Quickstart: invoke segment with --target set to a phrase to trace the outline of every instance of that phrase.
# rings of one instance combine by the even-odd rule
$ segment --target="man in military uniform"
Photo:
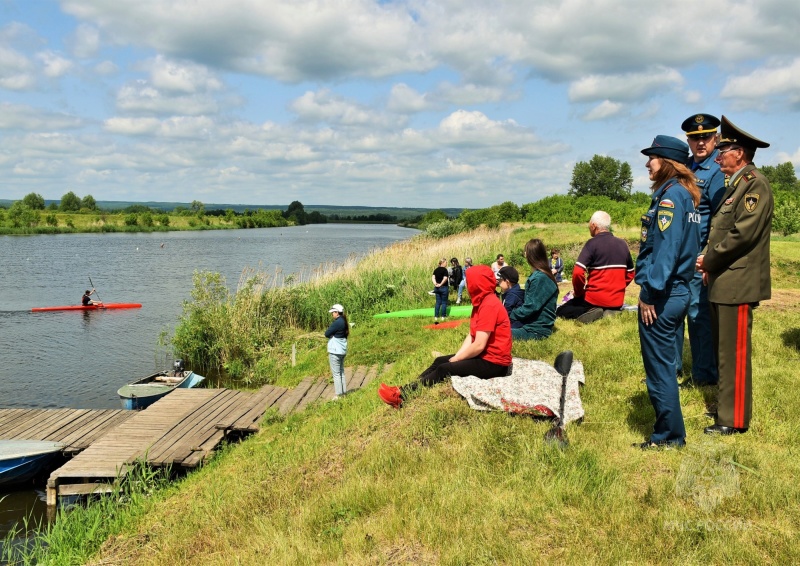
[[[688,144],[692,154],[686,165],[694,172],[696,183],[700,191],[701,199],[697,209],[701,216],[700,247],[702,250],[707,244],[712,213],[718,206],[725,190],[724,175],[715,161],[718,154],[716,147],[718,139],[717,130],[721,120],[709,114],[697,114],[689,117],[680,126],[686,133]],[[703,283],[703,275],[698,272],[689,284],[690,298],[687,320],[692,361],[691,377],[683,382],[680,386],[712,386],[717,384],[718,378],[712,335],[710,307],[708,299],[708,289]],[[680,325],[677,337],[677,367],[679,374],[682,369],[682,361],[684,341],[684,324]]]
[[[697,259],[697,269],[703,272],[709,288],[708,293],[711,306],[712,330],[718,362],[719,382],[718,410],[715,424],[705,428],[704,433],[734,434],[746,432],[749,427],[752,409],[751,348],[752,311],[762,301],[771,297],[770,262],[770,236],[774,204],[772,191],[768,179],[752,164],[756,149],[770,147],[766,143],[738,128],[722,115],[717,161],[729,181],[721,202],[713,212],[707,246]]]

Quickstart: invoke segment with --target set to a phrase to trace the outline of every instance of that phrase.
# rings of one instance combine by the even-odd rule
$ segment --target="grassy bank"
[[[702,432],[714,393],[693,389],[680,393],[689,441],[682,451],[644,452],[630,448],[649,432],[654,415],[644,386],[635,315],[625,314],[588,325],[559,321],[556,333],[546,341],[514,344],[514,356],[551,361],[560,350],[572,349],[585,366],[584,423],[567,427],[571,445],[563,452],[542,443],[549,421],[472,411],[447,383],[422,392],[399,412],[379,402],[376,383],[337,402],[319,405],[285,419],[270,414],[257,435],[228,449],[202,470],[150,497],[112,511],[101,547],[67,526],[87,512],[73,513],[55,525],[71,536],[53,536],[52,563],[79,563],[91,556],[94,564],[321,564],[528,564],[542,559],[556,563],[795,563],[800,561],[798,459],[800,397],[792,368],[800,356],[800,245],[782,239],[773,245],[774,298],[754,314],[754,418],[750,433],[735,437],[706,437]],[[585,226],[556,225],[500,229],[439,240],[406,242],[366,258],[361,264],[325,268],[323,277],[293,288],[294,306],[269,298],[292,321],[273,345],[251,345],[254,367],[270,356],[269,370],[250,378],[294,385],[305,375],[328,375],[324,342],[312,334],[326,323],[331,302],[345,303],[354,322],[347,365],[395,362],[387,381],[400,384],[413,380],[436,352],[452,352],[463,339],[464,329],[432,331],[421,328],[427,321],[410,319],[376,320],[370,315],[381,310],[433,305],[427,292],[436,257],[468,256],[485,263],[501,252],[522,268],[516,255],[529,237],[541,237],[550,246],[558,245],[570,264],[587,236]],[[262,315],[273,312],[261,301],[251,300]],[[297,366],[290,367],[291,344],[297,344]],[[252,324],[240,320],[239,332],[250,336]],[[635,302],[637,288],[630,288],[627,302]],[[375,299],[390,284],[395,290]],[[242,308],[237,319],[255,311]],[[636,230],[621,234],[635,240]],[[34,559],[47,564],[47,554]]]

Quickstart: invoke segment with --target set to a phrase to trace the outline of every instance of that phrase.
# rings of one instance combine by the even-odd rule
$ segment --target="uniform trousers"
[[[685,428],[680,403],[678,384],[676,378],[675,340],[678,329],[682,324],[689,304],[689,295],[688,286],[678,284],[653,302],[657,318],[651,325],[645,325],[639,315],[639,331],[641,351],[646,374],[646,384],[651,402],[654,408],[656,417],[650,441],[657,444],[685,444]]]
[[[718,407],[716,424],[741,429],[748,429],[752,412],[751,340],[753,308],[758,304],[729,304],[711,303],[712,327],[714,345],[718,360],[719,382]]]
[[[698,385],[716,385],[718,381],[717,365],[711,327],[711,313],[707,286],[703,284],[703,274],[698,272],[689,283],[690,300],[686,318],[686,326],[688,326],[690,347],[692,359],[692,380]],[[682,362],[685,330],[683,323],[678,332],[676,341],[677,351],[677,374],[681,371],[683,366]]]

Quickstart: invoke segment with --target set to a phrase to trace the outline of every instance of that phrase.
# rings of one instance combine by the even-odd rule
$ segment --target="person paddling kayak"
[[[96,293],[95,289],[90,290],[86,290],[82,298],[82,306],[97,306],[102,307],[103,303],[100,301],[95,301],[90,298],[91,295]]]

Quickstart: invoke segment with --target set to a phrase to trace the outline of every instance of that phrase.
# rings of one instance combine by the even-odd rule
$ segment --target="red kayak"
[[[92,310],[125,309],[141,308],[142,305],[138,303],[104,303],[102,306],[98,305],[89,305],[85,306],[81,305],[71,306],[37,307],[31,309],[32,312],[63,311],[82,310],[80,311]]]

